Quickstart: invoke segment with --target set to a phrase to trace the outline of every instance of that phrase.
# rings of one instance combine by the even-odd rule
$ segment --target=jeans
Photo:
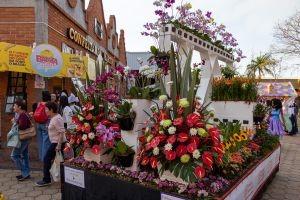
[[[37,135],[38,145],[39,155],[39,159],[43,162],[47,151],[51,144],[48,133],[48,128],[46,123],[44,124],[38,124],[38,122],[36,127],[37,131]]]
[[[290,117],[290,118],[292,125],[292,129],[290,133],[290,134],[294,134],[298,133],[297,118],[296,116],[292,114]]]
[[[21,175],[24,177],[26,177],[30,175],[29,157],[28,149],[29,141],[27,140],[23,140],[25,141],[21,141],[20,140],[21,144],[20,148],[15,148],[12,150],[11,157],[13,161],[14,161],[17,168],[17,169],[21,170]]]

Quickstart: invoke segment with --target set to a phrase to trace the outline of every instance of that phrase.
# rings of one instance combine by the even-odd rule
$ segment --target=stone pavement
[[[286,136],[281,140],[282,147],[280,167],[279,171],[276,176],[268,187],[263,196],[261,200],[300,200],[300,136],[299,134],[295,136]]]
[[[19,171],[13,170],[0,169],[0,192],[4,193],[5,200],[60,200],[61,198],[60,187],[60,183],[55,183],[48,187],[41,188],[37,187],[34,186],[35,181],[37,181],[41,179],[42,175],[42,171],[33,171],[31,174],[32,178],[30,180],[22,182],[18,182],[15,177],[15,176],[19,175]]]

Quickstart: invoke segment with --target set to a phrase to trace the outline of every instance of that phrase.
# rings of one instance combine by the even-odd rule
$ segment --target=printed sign
[[[280,148],[279,148],[273,152],[270,156],[257,166],[258,167],[236,187],[225,199],[226,200],[242,200],[240,199],[248,200],[252,199],[259,188],[267,179],[271,174],[274,169],[276,168],[279,163],[280,159]]]
[[[35,75],[35,88],[41,89],[45,89],[45,83],[44,78],[38,75]]]
[[[59,50],[55,47],[51,45],[46,44],[42,44],[37,46],[32,53],[31,58],[31,62],[33,67],[37,72],[40,75],[44,77],[52,77],[58,74],[63,66],[63,61],[62,56]]]
[[[84,171],[76,169],[75,169],[68,167],[64,167],[65,182],[82,188],[85,188],[84,177]]]
[[[161,194],[161,200],[184,200],[184,199],[172,196],[162,193]]]

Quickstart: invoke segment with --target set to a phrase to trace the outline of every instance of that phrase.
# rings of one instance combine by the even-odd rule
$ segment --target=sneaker
[[[18,180],[22,178],[22,175],[18,175],[17,177],[16,175],[16,179],[18,179]]]
[[[34,184],[39,187],[42,187],[47,186],[51,184],[51,182],[46,182],[43,180],[39,181]]]
[[[25,177],[21,176],[18,178],[17,177],[18,181],[20,181],[21,182],[27,180],[31,178],[29,174],[28,176]]]

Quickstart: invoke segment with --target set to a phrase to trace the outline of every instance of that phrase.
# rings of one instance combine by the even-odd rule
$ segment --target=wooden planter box
[[[63,164],[65,165],[61,165],[61,179],[62,187],[61,185],[62,199],[65,200],[127,200],[165,200],[169,199],[176,200],[184,200],[184,198],[177,197],[155,189],[145,187],[141,185],[124,181],[114,178],[97,174],[91,171],[79,169]],[[215,198],[217,200],[248,200],[258,198],[277,172],[279,168],[280,156],[280,146],[267,155],[254,166],[245,173],[226,193],[219,197]]]

